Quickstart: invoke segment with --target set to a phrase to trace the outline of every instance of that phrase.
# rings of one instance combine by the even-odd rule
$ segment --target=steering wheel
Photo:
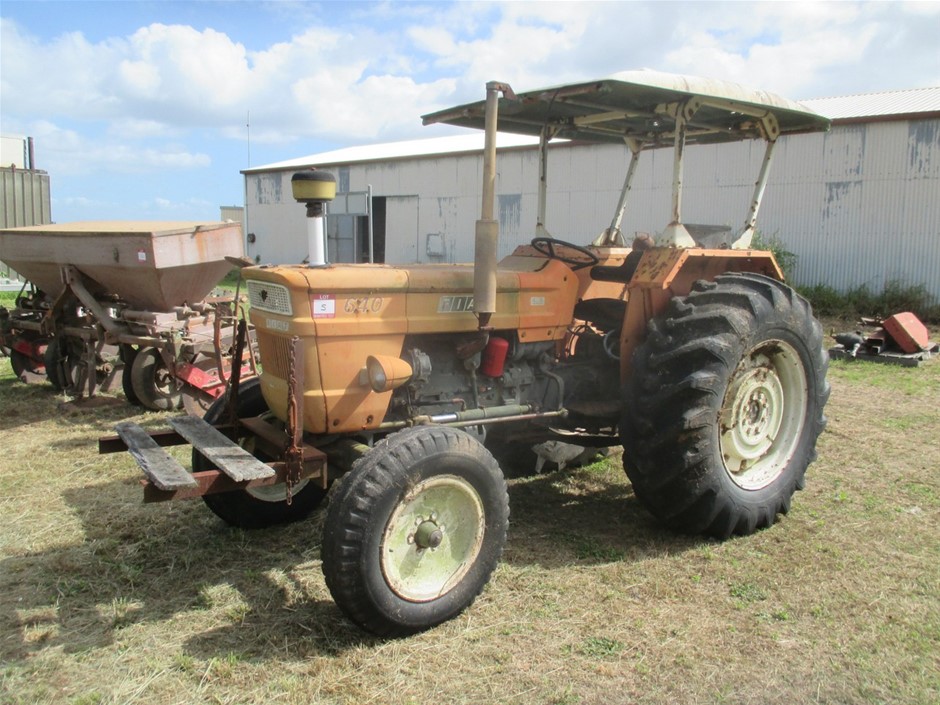
[[[530,245],[539,253],[551,259],[555,259],[568,265],[574,270],[576,270],[595,265],[599,262],[599,258],[592,252],[584,247],[550,237],[536,237],[531,240]],[[572,249],[588,258],[587,261],[559,255],[555,250],[556,245]]]

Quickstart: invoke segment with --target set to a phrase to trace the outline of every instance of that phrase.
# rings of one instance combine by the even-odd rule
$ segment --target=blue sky
[[[482,97],[486,80],[503,80],[520,90],[604,76],[623,69],[647,68],[727,79],[798,99],[940,85],[940,2],[751,2],[747,3],[555,2],[55,2],[4,0],[0,7],[0,133],[34,137],[36,166],[51,173],[53,219],[59,222],[95,219],[218,219],[220,205],[242,205],[242,169],[347,146],[438,136],[449,130],[441,126],[421,128],[420,114]]]

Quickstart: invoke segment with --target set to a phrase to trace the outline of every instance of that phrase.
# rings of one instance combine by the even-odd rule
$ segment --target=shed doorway
[[[384,263],[386,248],[385,232],[386,214],[386,199],[382,197],[371,197],[370,191],[338,193],[335,199],[329,204],[326,221],[328,261],[332,263],[364,263],[370,261],[370,239],[373,263]],[[370,220],[372,226],[370,238]]]

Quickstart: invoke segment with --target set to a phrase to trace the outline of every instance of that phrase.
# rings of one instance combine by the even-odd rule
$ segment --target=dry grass
[[[345,621],[331,601],[320,572],[318,519],[283,529],[248,532],[227,528],[198,501],[143,506],[134,465],[127,456],[96,456],[96,438],[133,411],[122,404],[89,411],[67,407],[48,387],[26,387],[12,380],[7,360],[1,360],[0,376],[0,703],[188,703],[676,703],[926,703],[940,700],[940,362],[913,371],[867,364],[833,365],[830,424],[820,443],[820,456],[789,516],[767,532],[722,543],[671,534],[658,527],[638,505],[616,459],[578,471],[512,481],[512,531],[503,563],[477,604],[453,622],[413,638],[384,642],[364,635]],[[136,421],[159,426],[160,414],[145,414]]]

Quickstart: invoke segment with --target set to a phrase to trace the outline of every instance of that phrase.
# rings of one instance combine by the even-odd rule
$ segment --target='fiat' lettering
[[[473,307],[474,299],[472,295],[464,295],[462,296],[441,296],[438,307],[438,313],[454,313],[473,312]]]

